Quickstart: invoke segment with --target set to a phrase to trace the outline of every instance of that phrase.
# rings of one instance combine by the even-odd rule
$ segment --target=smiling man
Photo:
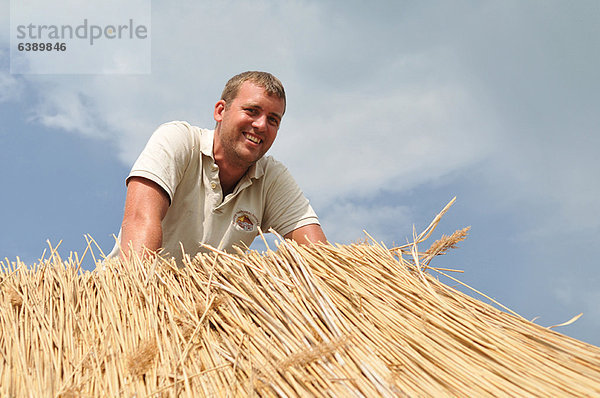
[[[152,251],[160,251],[161,255],[181,260],[183,251],[192,256],[201,250],[200,242],[229,251],[235,246],[249,246],[257,235],[259,226],[264,232],[271,228],[286,238],[302,243],[327,241],[315,213],[286,168],[270,156],[264,156],[275,140],[286,106],[285,90],[277,78],[267,72],[245,72],[230,79],[214,109],[215,130],[206,130],[181,122],[166,123],[156,130],[133,167],[127,179],[127,192],[124,216],[119,236],[121,248],[130,248],[140,255],[144,247]],[[109,257],[119,256],[119,244],[115,246]]]

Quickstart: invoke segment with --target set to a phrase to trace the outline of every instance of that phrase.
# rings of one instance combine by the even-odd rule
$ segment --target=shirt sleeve
[[[167,192],[171,203],[172,203],[175,191],[191,159],[192,153],[194,149],[194,138],[190,126],[184,122],[170,122],[160,126],[152,135],[144,149],[134,164],[127,180],[134,176],[148,179],[156,183]]]
[[[303,226],[311,224],[319,224],[318,218],[309,202],[287,169],[281,164],[282,170],[267,188],[266,193],[267,196],[262,228],[266,231],[271,227],[279,234],[283,236]]]

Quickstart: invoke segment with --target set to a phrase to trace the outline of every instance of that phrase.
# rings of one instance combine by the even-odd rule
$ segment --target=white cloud
[[[2,48],[4,44],[3,39],[0,35],[0,102],[11,101],[18,101],[22,98],[23,90],[23,82],[16,78],[15,76],[8,73],[9,57],[9,53],[6,49]]]
[[[297,112],[290,111],[290,118],[286,120],[274,152],[281,155],[299,177],[307,191],[317,194],[323,200],[328,201],[340,196],[372,197],[381,189],[392,191],[405,191],[425,182],[452,172],[488,156],[494,143],[493,126],[488,126],[482,121],[485,110],[481,109],[465,88],[459,84],[421,90],[399,87],[393,92],[380,95],[369,95],[358,92],[317,96],[312,105]],[[478,115],[473,117],[472,110]]]
[[[10,27],[10,3],[7,1],[3,1],[5,2],[0,3],[0,10],[3,12],[0,12],[0,26],[5,27]],[[8,44],[10,39],[10,34],[9,30],[5,28],[6,29],[0,29],[0,46],[4,47],[4,46]]]
[[[47,82],[40,82],[39,85],[41,100],[32,119],[49,127],[61,129],[66,131],[79,133],[91,137],[104,137],[105,134],[101,127],[103,123],[101,114],[96,116],[94,99],[86,95],[79,89],[73,88],[71,84],[58,85],[50,84]]]
[[[21,97],[22,93],[22,86],[20,82],[13,76],[3,71],[0,71],[0,102],[11,101],[17,100]],[[3,56],[0,52],[0,58]]]

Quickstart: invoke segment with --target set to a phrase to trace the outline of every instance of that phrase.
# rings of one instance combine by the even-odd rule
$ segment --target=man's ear
[[[223,113],[225,109],[226,104],[224,100],[219,100],[215,105],[214,114],[213,116],[215,121],[218,123],[222,121],[223,119]]]

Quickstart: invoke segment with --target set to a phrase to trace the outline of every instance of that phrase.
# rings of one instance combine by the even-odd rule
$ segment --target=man
[[[234,246],[250,245],[258,233],[258,227],[265,231],[272,228],[287,239],[292,239],[302,244],[327,241],[316,215],[305,197],[285,167],[269,156],[264,156],[275,140],[286,106],[284,87],[278,79],[266,72],[245,72],[230,79],[214,109],[215,131],[202,129],[183,122],[173,122],[162,125],[156,130],[133,167],[127,179],[127,192],[123,222],[119,236],[121,249],[128,253],[129,248],[139,255],[145,248],[154,252],[162,248],[161,255],[182,260],[182,249],[193,257],[200,249],[200,242],[231,251]],[[108,257],[120,255],[118,244]]]

